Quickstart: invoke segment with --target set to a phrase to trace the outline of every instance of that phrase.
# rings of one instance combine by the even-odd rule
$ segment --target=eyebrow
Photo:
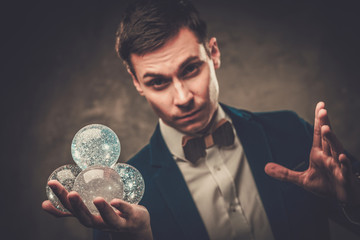
[[[148,73],[144,74],[143,78],[150,77],[155,78],[164,77],[164,75],[155,73]]]
[[[200,58],[197,56],[193,56],[188,58],[181,64],[179,69],[182,69],[191,62],[195,60],[197,60]]]
[[[180,69],[184,68],[187,65],[191,62],[195,60],[197,60],[200,58],[197,56],[191,56],[186,59],[186,60],[182,62],[179,68]],[[151,73],[145,73],[143,76],[143,78],[150,77],[155,78],[164,77],[164,75],[162,74],[157,73],[153,73],[149,72]]]

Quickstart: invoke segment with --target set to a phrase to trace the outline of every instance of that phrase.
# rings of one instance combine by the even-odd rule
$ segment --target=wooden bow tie
[[[211,147],[215,145],[222,146],[229,146],[233,144],[234,140],[234,135],[231,123],[225,119],[221,119],[216,125],[212,133],[201,137],[185,136],[183,137],[182,142],[185,158],[190,161],[194,163],[201,157],[205,157],[206,153],[205,149]]]

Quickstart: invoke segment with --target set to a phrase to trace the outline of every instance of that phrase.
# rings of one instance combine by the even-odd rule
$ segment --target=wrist
[[[114,240],[153,240],[152,231],[150,226],[148,226],[148,227],[133,231],[129,232],[110,232],[111,239]]]
[[[353,177],[352,185],[349,196],[346,202],[342,203],[341,204],[342,209],[345,216],[349,221],[350,222],[357,225],[360,225],[360,174],[356,173]]]
[[[355,208],[360,206],[360,175],[358,172],[352,175],[351,187],[350,187],[347,201],[344,203],[346,206],[347,207],[351,207]]]
[[[352,205],[342,204],[342,209],[344,214],[348,221],[352,223],[360,226],[360,205]]]

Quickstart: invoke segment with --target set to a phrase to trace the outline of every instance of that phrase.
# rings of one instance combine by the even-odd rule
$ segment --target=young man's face
[[[132,75],[134,84],[139,94],[145,97],[157,115],[168,125],[182,132],[190,134],[198,133],[205,129],[209,124],[218,106],[218,101],[219,89],[215,71],[220,65],[220,53],[215,38],[211,38],[208,45],[211,57],[207,53],[203,44],[199,43],[193,32],[186,28],[182,28],[176,36],[172,38],[161,48],[142,56],[133,54],[131,56],[131,60],[136,74],[136,78]]]

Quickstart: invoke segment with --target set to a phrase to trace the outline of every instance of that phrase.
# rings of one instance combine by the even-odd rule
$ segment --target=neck
[[[213,115],[210,121],[206,127],[200,131],[194,134],[195,135],[205,135],[211,132],[211,131],[216,124],[217,115],[218,111],[218,110],[217,108]]]

